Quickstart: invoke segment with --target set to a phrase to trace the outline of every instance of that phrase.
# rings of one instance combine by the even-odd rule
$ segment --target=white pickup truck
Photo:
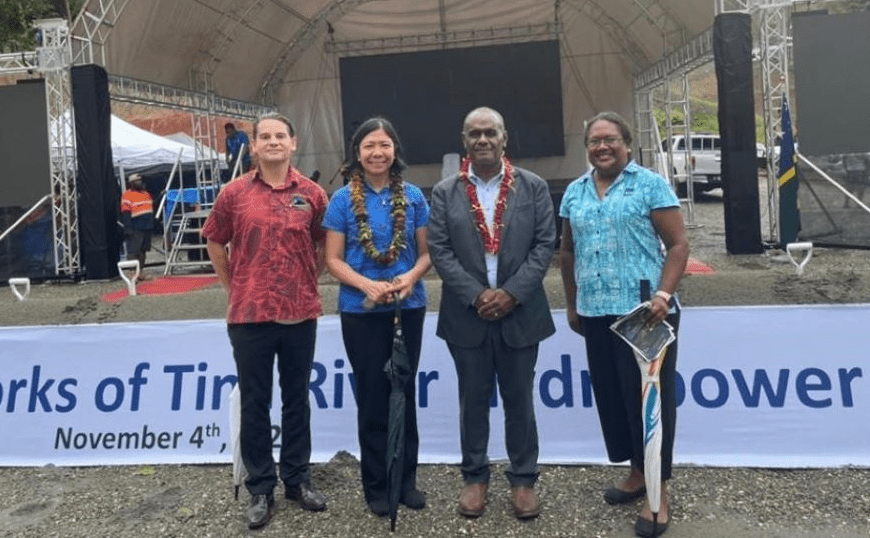
[[[671,172],[675,180],[678,195],[683,197],[687,195],[686,179],[691,176],[693,183],[693,192],[696,194],[708,191],[722,186],[721,175],[721,146],[719,134],[701,133],[691,133],[689,137],[691,142],[691,158],[688,164],[685,137],[681,135],[675,135],[670,140],[670,146],[673,156],[673,168]],[[669,140],[663,140],[663,151],[668,152]]]

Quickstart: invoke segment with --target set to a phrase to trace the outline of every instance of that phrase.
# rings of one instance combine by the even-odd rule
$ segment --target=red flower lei
[[[368,257],[383,265],[389,265],[396,261],[400,252],[405,246],[405,227],[407,202],[404,195],[403,181],[400,174],[391,175],[390,180],[391,202],[391,217],[393,221],[393,228],[392,241],[387,251],[382,253],[378,250],[373,241],[373,233],[368,222],[368,213],[366,209],[364,183],[360,170],[356,169],[352,174],[351,181],[351,200],[354,214],[358,227],[358,241]]]
[[[460,172],[460,179],[466,183],[466,192],[469,199],[476,226],[481,236],[486,252],[497,255],[500,246],[503,214],[507,206],[507,198],[514,179],[513,166],[506,156],[502,157],[504,173],[495,207],[492,230],[487,226],[485,216],[477,195],[475,186],[469,179],[470,158],[466,156],[461,163]]]

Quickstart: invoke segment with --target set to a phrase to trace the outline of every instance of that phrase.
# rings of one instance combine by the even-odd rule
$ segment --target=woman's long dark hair
[[[362,170],[362,166],[358,158],[359,151],[362,140],[372,132],[381,129],[389,136],[394,145],[394,160],[390,168],[390,177],[398,175],[407,167],[402,158],[402,147],[397,133],[390,121],[382,117],[377,116],[369,119],[362,123],[357,129],[353,135],[351,142],[350,154],[342,169],[342,174],[348,176],[355,170]]]

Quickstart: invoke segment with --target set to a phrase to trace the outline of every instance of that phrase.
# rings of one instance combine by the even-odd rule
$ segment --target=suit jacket
[[[497,285],[517,299],[517,305],[508,315],[496,322],[487,321],[479,317],[473,304],[480,293],[488,286],[483,241],[476,227],[464,183],[456,176],[442,180],[433,188],[428,230],[429,253],[433,264],[443,281],[440,308],[436,334],[451,344],[461,347],[476,347],[482,344],[489,323],[498,323],[505,341],[510,347],[519,348],[536,344],[554,333],[555,329],[542,282],[554,253],[556,234],[554,211],[548,185],[538,176],[526,170],[514,168],[515,179],[507,200],[498,255]]]

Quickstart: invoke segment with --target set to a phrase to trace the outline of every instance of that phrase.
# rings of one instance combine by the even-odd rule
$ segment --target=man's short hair
[[[495,120],[497,125],[501,130],[502,132],[506,132],[505,122],[502,114],[490,107],[485,106],[481,106],[469,112],[466,116],[463,122],[463,131],[465,126],[471,117],[478,114],[491,114]]]
[[[289,134],[291,137],[295,137],[295,132],[291,122],[286,116],[276,112],[270,112],[259,116],[256,120],[253,127],[253,135],[255,139],[257,136],[259,123],[266,120],[277,120],[287,125]]]
[[[224,129],[231,129],[235,130],[235,126],[234,123],[230,122],[228,122],[224,125]]]

